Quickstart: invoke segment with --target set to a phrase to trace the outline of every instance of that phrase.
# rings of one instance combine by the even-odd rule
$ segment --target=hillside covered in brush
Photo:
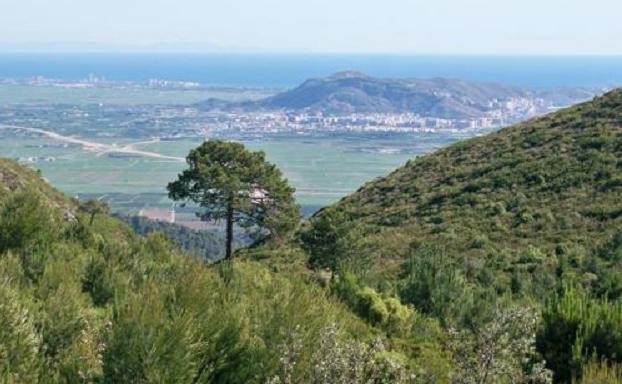
[[[375,255],[370,262],[385,269],[397,261],[406,259],[409,251],[431,244],[442,244],[473,279],[484,278],[481,274],[495,271],[499,273],[491,277],[500,290],[509,289],[511,276],[518,275],[544,276],[564,268],[564,273],[579,272],[578,279],[614,296],[622,294],[622,287],[598,273],[614,272],[619,260],[606,257],[609,251],[618,252],[618,233],[622,228],[622,91],[615,91],[600,98],[553,114],[504,129],[486,136],[461,142],[432,154],[409,161],[406,165],[390,174],[367,184],[335,205],[318,213],[311,219],[312,227],[318,229],[329,219],[335,227],[346,228],[362,232]],[[588,255],[602,256],[595,259]]]
[[[223,257],[224,241],[221,235],[215,231],[207,231],[195,230],[179,224],[171,223],[139,216],[129,216],[116,214],[114,217],[124,222],[132,228],[137,234],[145,236],[155,232],[163,234],[180,248],[209,262],[217,261]]]
[[[545,384],[549,376],[533,349],[536,313],[528,308],[507,307],[492,324],[501,332],[516,336],[498,343],[496,333],[478,338],[469,331],[449,332],[435,319],[401,302],[395,295],[382,293],[372,288],[349,284],[347,280],[323,282],[297,262],[282,265],[283,260],[304,260],[305,254],[291,245],[271,243],[239,254],[237,260],[211,265],[176,248],[161,234],[152,234],[145,238],[135,234],[128,226],[106,215],[106,210],[96,203],[71,199],[49,186],[36,172],[7,160],[0,160],[0,379],[4,383],[272,383],[458,383],[463,376],[472,380],[495,369],[490,382],[512,383],[532,375]],[[499,363],[483,370],[473,368],[483,350],[493,351]],[[275,260],[252,261],[268,254]]]
[[[124,224],[108,216],[94,204],[70,199],[50,186],[34,171],[8,160],[0,159],[0,383],[278,383],[284,377],[301,382],[322,382],[313,378],[333,376],[336,371],[349,378],[348,363],[361,367],[359,383],[366,377],[405,378],[427,354],[411,351],[389,342],[378,344],[374,340],[387,340],[386,332],[361,320],[323,288],[308,278],[305,271],[277,273],[256,262],[242,261],[210,267],[203,260],[184,253],[160,234],[140,237]],[[396,324],[415,321],[415,313],[398,302]],[[436,346],[424,347],[434,356]],[[411,338],[402,331],[400,338]]]
[[[573,375],[580,375],[579,361],[593,354],[620,362],[622,339],[615,326],[622,318],[622,91],[617,90],[583,104],[453,145],[430,155],[414,159],[389,175],[371,182],[336,204],[317,213],[301,235],[302,244],[310,256],[309,264],[317,269],[327,268],[362,285],[372,286],[384,292],[397,292],[401,300],[445,323],[473,327],[494,314],[494,308],[513,302],[544,308],[544,324],[537,344],[559,382],[569,382]],[[599,334],[598,338],[583,344],[582,329]],[[587,305],[586,300],[604,300],[604,304]]]

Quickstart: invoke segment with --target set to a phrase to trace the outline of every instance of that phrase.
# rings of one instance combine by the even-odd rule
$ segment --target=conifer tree
[[[294,200],[293,194],[295,190],[288,183],[276,166],[266,161],[264,152],[259,151],[255,152],[247,150],[243,144],[216,140],[209,140],[190,152],[186,160],[189,167],[180,174],[178,179],[168,185],[169,196],[174,200],[190,201],[198,204],[201,209],[197,214],[204,221],[217,221],[224,220],[226,225],[226,248],[225,259],[231,260],[233,253],[234,224],[249,229],[260,238],[270,236],[279,238],[292,230],[300,221],[299,209]]]

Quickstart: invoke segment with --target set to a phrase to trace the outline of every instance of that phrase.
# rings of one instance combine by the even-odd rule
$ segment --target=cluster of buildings
[[[42,162],[52,162],[56,161],[56,157],[44,156],[28,156],[24,157],[19,157],[15,159],[17,161],[21,163],[27,163],[32,164]]]
[[[491,105],[491,109],[478,116],[454,118],[445,118],[426,116],[414,113],[356,113],[337,115],[314,112],[280,111],[265,111],[240,113],[212,112],[203,114],[196,112],[195,117],[201,117],[203,124],[203,129],[211,132],[266,133],[309,131],[318,131],[331,132],[335,131],[352,132],[456,132],[464,130],[489,130],[509,124],[547,112],[548,105],[541,99],[522,98],[524,99],[511,99]]]
[[[178,105],[135,104],[129,105],[104,104],[64,105],[32,104],[0,107],[0,122],[6,121],[13,124],[46,128],[52,127],[63,134],[98,137],[158,137],[170,139],[225,134],[266,134],[304,132],[402,132],[406,133],[437,132],[487,131],[538,115],[549,112],[552,107],[551,101],[534,95],[521,97],[492,99],[485,107],[473,107],[453,118],[432,116],[415,113],[358,113],[334,114],[302,110],[280,110],[270,111],[250,109],[232,110],[206,110],[198,104]],[[91,75],[84,79],[73,81],[50,79],[39,76],[25,80],[0,79],[0,84],[17,83],[42,86],[77,87],[123,87],[125,83],[111,82],[102,77]],[[158,89],[195,89],[202,86],[198,83],[153,79],[145,83],[126,83],[127,87],[146,87]]]
[[[178,81],[155,79],[151,79],[147,82],[147,86],[151,88],[159,88],[182,89],[194,89],[201,88],[201,84],[197,82],[183,81]]]
[[[14,79],[6,78],[0,79],[0,85],[17,85],[40,86],[45,86],[63,88],[94,88],[98,87],[105,88],[120,88],[124,89],[137,88],[165,89],[172,90],[176,89],[180,90],[199,89],[203,87],[201,83],[189,81],[177,81],[171,80],[151,79],[145,82],[109,81],[104,77],[93,74],[89,74],[88,76],[82,79],[73,80],[49,78],[42,76],[36,76],[24,79]]]

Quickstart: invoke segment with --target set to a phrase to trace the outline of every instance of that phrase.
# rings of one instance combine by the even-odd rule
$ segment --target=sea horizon
[[[343,71],[359,71],[371,76],[383,78],[430,78],[441,77],[485,83],[495,83],[530,88],[581,87],[592,88],[611,88],[622,86],[622,56],[561,56],[521,55],[419,55],[397,54],[313,54],[291,53],[74,53],[50,53],[0,52],[0,78],[24,79],[39,76],[64,80],[77,80],[93,75],[113,81],[146,81],[152,79],[161,79],[199,82],[203,84],[217,86],[272,88],[291,88],[310,78],[322,77]]]

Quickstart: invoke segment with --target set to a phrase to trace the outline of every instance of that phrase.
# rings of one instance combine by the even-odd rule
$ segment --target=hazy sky
[[[194,43],[195,49],[202,43],[209,43],[229,49],[245,49],[257,51],[438,53],[553,54],[622,54],[622,0],[93,0],[0,0],[0,42],[5,45],[29,43],[92,42],[116,45],[149,45],[161,43]]]

